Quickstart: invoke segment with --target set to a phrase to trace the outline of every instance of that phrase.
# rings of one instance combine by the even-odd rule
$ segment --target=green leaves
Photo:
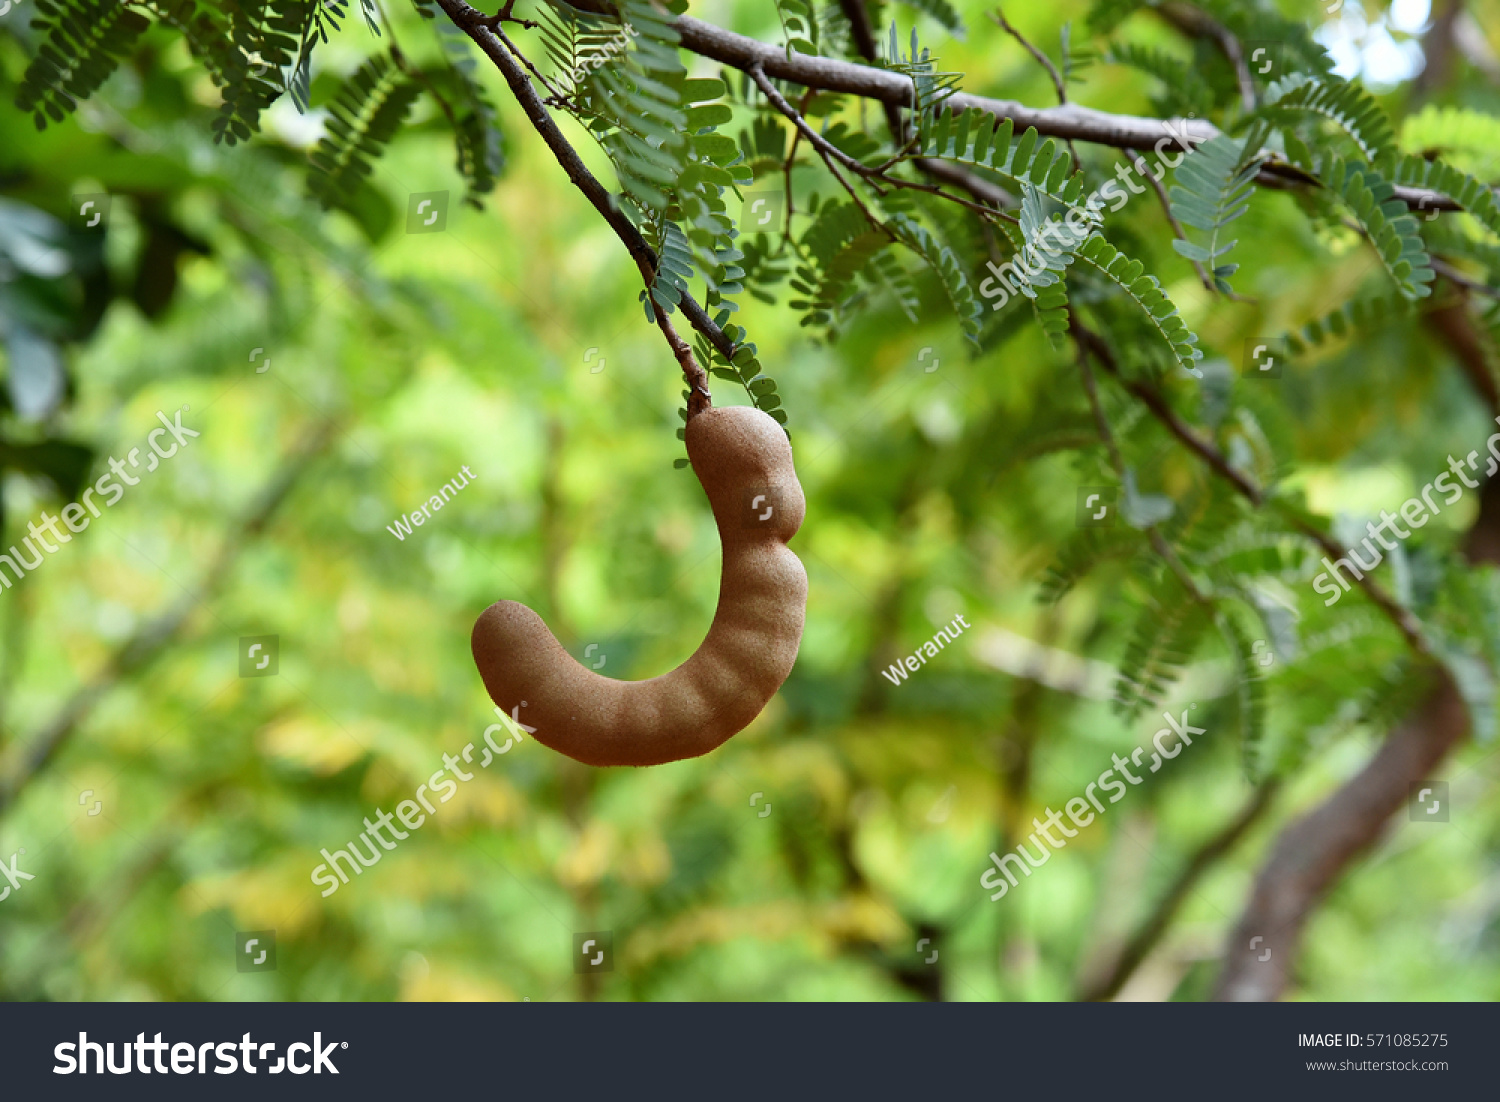
[[[877,253],[892,243],[891,237],[873,227],[857,206],[848,202],[828,202],[820,206],[812,223],[803,234],[801,244],[805,261],[797,266],[789,286],[805,297],[789,301],[790,307],[804,312],[801,324],[805,327],[834,327],[838,314],[850,295],[856,278]]]
[[[496,109],[476,75],[468,37],[446,20],[436,26],[447,65],[425,74],[429,91],[437,100],[454,134],[457,169],[468,185],[467,203],[475,207],[481,206],[479,197],[492,190],[504,166],[504,156]]]
[[[1366,160],[1373,163],[1386,154],[1395,155],[1396,137],[1385,112],[1361,86],[1330,77],[1319,79],[1296,73],[1271,86],[1267,94],[1268,104],[1257,112],[1257,117],[1283,124],[1309,114],[1324,118],[1342,128],[1357,145]]]
[[[45,33],[16,90],[16,109],[31,114],[38,130],[45,128],[49,119],[57,123],[77,107],[77,102],[92,95],[115,70],[150,23],[141,13],[113,0],[36,0],[36,9],[40,16],[32,24]]]
[[[1096,232],[1078,248],[1077,256],[1118,286],[1137,305],[1168,347],[1177,365],[1196,377],[1202,377],[1195,364],[1204,357],[1197,347],[1198,339],[1185,325],[1176,307],[1165,294],[1155,276],[1146,274],[1140,261],[1129,259]]]
[[[1222,134],[1198,147],[1184,159],[1177,169],[1170,192],[1172,213],[1183,223],[1208,234],[1206,244],[1174,239],[1172,245],[1179,254],[1207,265],[1220,292],[1231,293],[1228,279],[1238,268],[1238,264],[1220,264],[1219,259],[1231,250],[1237,242],[1223,239],[1223,232],[1229,224],[1242,216],[1248,207],[1262,159],[1259,155],[1265,136],[1265,126],[1253,126],[1245,138],[1237,140]]]
[[[1481,181],[1439,160],[1427,160],[1413,155],[1399,158],[1388,158],[1380,166],[1394,184],[1426,188],[1445,194],[1481,223],[1493,234],[1500,238],[1500,205],[1492,189]]]
[[[785,38],[785,50],[788,57],[797,52],[817,57],[821,52],[819,41],[819,25],[814,3],[810,0],[774,0]]]
[[[1206,630],[1213,621],[1212,609],[1190,595],[1171,571],[1164,571],[1147,604],[1141,611],[1131,632],[1120,665],[1115,692],[1114,709],[1129,720],[1146,708],[1159,706],[1168,690],[1191,660]]]
[[[1411,216],[1405,203],[1393,198],[1394,186],[1374,169],[1335,159],[1325,163],[1318,175],[1320,182],[1341,197],[1362,228],[1403,297],[1413,300],[1431,295],[1431,284],[1435,277],[1427,250],[1418,230],[1418,221]]]
[[[1286,335],[1288,347],[1295,354],[1302,354],[1310,348],[1335,339],[1346,339],[1361,333],[1367,333],[1379,327],[1410,315],[1413,311],[1413,301],[1398,292],[1390,295],[1349,301],[1333,311],[1304,325],[1300,330]]]
[[[897,214],[891,218],[891,225],[900,240],[921,257],[934,272],[966,338],[977,347],[981,313],[981,308],[966,275],[951,250],[937,241],[925,227],[907,215]]]
[[[969,107],[959,113],[936,108],[919,117],[916,155],[942,158],[981,167],[999,175],[1018,191],[1028,184],[1044,195],[1067,206],[1080,206],[1084,193],[1084,173],[1073,171],[1071,157],[1054,139],[1048,138],[1038,146],[1039,133],[1031,127],[1013,141],[1013,122],[1008,118],[1000,122],[993,114]]]
[[[788,419],[776,387],[774,379],[762,371],[755,343],[743,343],[746,333],[743,327],[725,323],[722,331],[735,345],[732,359],[727,359],[703,338],[701,334],[695,337],[695,351],[699,359],[714,376],[738,383],[743,386],[753,405],[765,412],[784,427]]]
[[[1241,751],[1244,772],[1252,781],[1260,778],[1262,771],[1260,752],[1266,725],[1266,697],[1265,668],[1257,658],[1257,650],[1239,619],[1228,611],[1220,609],[1214,617],[1214,622],[1229,651],[1235,676],[1235,692],[1240,721]],[[1265,641],[1260,641],[1262,652],[1266,646]]]
[[[910,52],[903,53],[894,20],[890,25],[888,39],[884,48],[884,56],[878,60],[883,67],[907,76],[913,83],[913,100],[917,116],[940,109],[947,99],[959,86],[963,74],[937,70],[936,65],[938,58],[920,45],[915,26],[910,33]]]
[[[405,77],[388,57],[376,54],[363,64],[344,84],[331,106],[326,134],[310,157],[309,192],[327,208],[347,203],[371,170],[371,163],[400,128],[421,87]]]
[[[1430,105],[1403,120],[1400,133],[1400,147],[1426,161],[1442,155],[1449,163],[1471,169],[1488,180],[1500,174],[1500,118],[1471,108]]]
[[[1157,47],[1124,43],[1111,46],[1102,58],[1106,62],[1130,67],[1154,77],[1166,87],[1168,95],[1157,104],[1164,114],[1186,115],[1191,113],[1206,114],[1213,104],[1213,91],[1194,66],[1187,61],[1174,57]]]
[[[1030,182],[1022,184],[1022,201],[1018,227],[1003,226],[1002,230],[1010,239],[1015,249],[1016,285],[1021,294],[1030,299],[1040,324],[1054,348],[1062,347],[1068,330],[1068,310],[1067,291],[1063,275],[1075,258],[1078,249],[1097,224],[1097,218],[1086,216],[1076,231],[1063,220],[1047,217],[1041,193]]]

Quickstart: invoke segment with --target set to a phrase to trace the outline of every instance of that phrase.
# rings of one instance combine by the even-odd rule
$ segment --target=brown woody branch
[[[1469,731],[1471,716],[1450,675],[1439,665],[1437,685],[1387,739],[1365,767],[1313,810],[1283,830],[1256,878],[1247,905],[1229,940],[1214,997],[1234,1001],[1267,1001],[1279,997],[1291,980],[1305,925],[1314,909],[1352,862],[1375,845],[1390,819],[1405,805],[1412,785],[1430,777]],[[1442,337],[1492,413],[1500,412],[1494,379],[1470,316],[1461,304],[1429,313],[1427,323]],[[1491,479],[1482,489],[1479,514],[1465,541],[1465,553],[1472,563],[1500,563],[1500,479]],[[1254,936],[1266,939],[1253,954],[1247,947]],[[1259,960],[1266,947],[1271,948],[1270,960]]]
[[[1196,849],[1158,902],[1098,974],[1080,985],[1076,997],[1078,1001],[1101,1001],[1114,998],[1143,962],[1168,929],[1185,899],[1209,869],[1226,856],[1270,808],[1279,784],[1274,778],[1261,784],[1238,814]]]
[[[640,271],[649,296],[658,267],[656,254],[602,184],[594,177],[554,122],[518,59],[519,54],[500,29],[490,25],[490,18],[461,0],[437,0],[451,21],[466,33],[499,70],[533,126],[571,180],[620,239]],[[673,328],[663,310],[653,304],[653,313],[689,385],[688,413],[690,417],[712,406],[707,372]],[[683,293],[680,305],[685,317],[726,358],[733,357],[734,345],[690,294]]]
[[[748,73],[757,63],[768,76],[822,90],[852,94],[906,109],[913,105],[912,81],[899,73],[835,59],[787,53],[781,47],[764,43],[685,15],[676,21],[683,48]],[[1188,149],[1209,140],[1221,133],[1211,122],[1199,119],[1159,119],[1110,113],[1074,104],[1039,109],[1010,100],[956,93],[946,101],[952,111],[974,108],[1013,122],[1017,130],[1033,126],[1042,135],[1125,149]],[[1462,210],[1450,197],[1429,189],[1399,186],[1394,195],[1412,207],[1427,210]],[[1256,182],[1275,188],[1307,184],[1307,174],[1295,166],[1274,159],[1263,166]]]

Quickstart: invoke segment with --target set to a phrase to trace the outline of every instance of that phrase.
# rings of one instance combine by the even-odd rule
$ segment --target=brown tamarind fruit
[[[509,600],[494,603],[479,616],[472,633],[472,652],[488,693],[502,711],[523,721],[538,742],[592,766],[658,764],[706,754],[749,725],[779,688],[794,665],[804,624],[808,578],[799,559],[786,545],[804,520],[805,504],[786,434],[770,415],[750,407],[709,408],[690,417],[684,430],[689,458],[714,513],[723,550],[720,592],[714,620],[704,641],[688,659],[671,672],[640,682],[618,681],[593,672],[569,655],[535,611]]]

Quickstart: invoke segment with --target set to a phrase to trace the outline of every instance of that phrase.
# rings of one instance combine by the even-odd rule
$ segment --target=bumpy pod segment
[[[805,504],[786,434],[769,415],[746,406],[708,409],[688,420],[685,436],[691,464],[710,500],[724,552],[718,608],[708,635],[693,655],[668,674],[640,682],[617,681],[593,672],[568,654],[533,610],[514,601],[497,601],[480,616],[472,632],[473,655],[490,697],[507,714],[519,716],[540,743],[577,760],[595,766],[658,764],[698,756],[713,750],[750,723],[784,682],[794,664],[804,624],[807,584],[804,567],[786,544],[804,520]]]

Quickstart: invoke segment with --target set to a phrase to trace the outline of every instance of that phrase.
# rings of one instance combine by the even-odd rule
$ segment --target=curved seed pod
[[[801,562],[785,544],[801,525],[806,503],[794,470],[790,445],[781,427],[767,414],[747,406],[706,409],[689,419],[685,432],[688,454],[714,513],[724,551],[720,595],[712,627],[696,652],[672,672],[645,681],[623,682],[594,673],[568,654],[533,610],[514,601],[496,602],[479,617],[472,632],[472,654],[490,696],[503,712],[520,716],[540,743],[589,765],[653,765],[710,752],[750,723],[784,682],[795,661],[804,624],[807,578]]]

